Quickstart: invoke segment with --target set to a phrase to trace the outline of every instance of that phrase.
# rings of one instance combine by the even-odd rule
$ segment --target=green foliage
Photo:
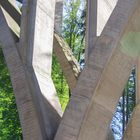
[[[62,35],[65,40],[69,45],[72,50],[73,53],[79,62],[81,56],[83,53],[84,44],[85,30],[85,19],[86,15],[85,4],[83,4],[83,1],[79,0],[65,0],[64,3],[64,13],[62,31]],[[69,100],[70,92],[69,88],[60,66],[55,56],[53,56],[52,75],[53,80],[59,97],[62,108],[64,110]]]
[[[22,139],[22,135],[21,128],[20,126],[18,113],[12,87],[8,70],[5,64],[4,58],[2,52],[1,48],[0,50],[0,140],[20,140]],[[85,35],[85,13],[86,13],[83,7],[81,9],[81,1],[79,0],[67,0],[69,1],[65,3],[65,11],[63,27],[63,36],[67,42],[70,46],[74,54],[78,60],[79,60],[84,47],[84,43],[83,43]],[[70,93],[69,88],[63,73],[57,60],[55,56],[53,56],[52,72],[52,76],[60,101],[63,111],[64,111],[69,100],[69,95]]]
[[[19,121],[18,113],[15,100],[11,83],[10,78],[7,67],[6,66],[2,52],[1,48],[0,51],[0,140],[21,140],[22,135],[21,134],[21,129]]]
[[[69,100],[69,88],[65,78],[61,69],[60,65],[57,60],[55,55],[53,55],[52,71],[52,78],[55,85],[56,90],[62,107],[63,112],[64,111],[66,107]]]
[[[85,4],[83,0],[66,0],[64,4],[64,10],[63,25],[63,29],[62,36],[63,36],[65,40],[69,45],[72,50],[73,53],[79,62],[81,56],[83,52],[83,50],[85,46],[83,42],[84,42],[85,34],[86,14],[85,5]]]

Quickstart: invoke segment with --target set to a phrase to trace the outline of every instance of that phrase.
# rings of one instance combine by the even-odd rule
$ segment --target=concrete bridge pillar
[[[37,107],[38,105],[43,119],[41,123],[44,123],[44,128],[46,132],[48,139],[53,139],[55,133],[59,124],[61,116],[62,116],[62,112],[58,97],[57,97],[55,88],[53,82],[51,78],[52,53],[53,47],[53,38],[54,26],[55,4],[55,0],[33,0],[27,1],[29,0],[24,0],[23,3],[23,8],[22,10],[23,14],[21,17],[21,31],[19,47],[21,54],[22,59],[26,68],[26,72],[28,79],[29,84],[31,88],[32,94],[33,97]]]

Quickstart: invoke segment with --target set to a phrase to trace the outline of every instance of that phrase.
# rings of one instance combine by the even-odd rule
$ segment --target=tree
[[[55,85],[56,90],[61,104],[62,110],[64,111],[66,107],[69,100],[69,88],[65,78],[62,71],[60,67],[60,65],[57,60],[55,55],[53,55],[52,70],[52,78]]]
[[[86,14],[85,1],[81,0],[66,0],[64,5],[64,9],[63,26],[62,25],[63,29],[62,35],[72,50],[73,53],[79,62],[81,56],[83,52],[83,50],[85,46],[84,42],[85,32]]]
[[[64,3],[64,13],[62,31],[62,35],[65,40],[71,49],[74,55],[77,59],[79,61],[83,52],[83,48],[86,46],[84,45],[85,29],[86,13],[85,4],[83,1],[77,0],[66,0]],[[69,99],[70,93],[70,89],[69,91],[68,85],[62,71],[61,72],[60,67],[55,56],[53,56],[53,60],[52,73],[53,80],[59,97],[62,108],[64,110],[66,106]]]

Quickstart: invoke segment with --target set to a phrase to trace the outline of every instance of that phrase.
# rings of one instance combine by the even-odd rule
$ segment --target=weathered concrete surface
[[[20,22],[20,11],[16,8],[15,7],[14,2],[13,4],[14,0],[8,0],[4,1],[6,0],[1,0],[0,3],[0,4],[2,7],[3,12],[4,14],[9,27],[10,27],[10,28],[12,32],[12,34],[15,40],[18,41],[20,30],[20,26],[19,28]]]
[[[57,57],[61,67],[66,79],[67,79],[67,81],[71,91],[75,88],[79,74],[80,74],[80,66],[79,64],[73,55],[72,52],[69,47],[64,41],[63,39],[56,34],[54,34],[54,51]]]
[[[98,0],[97,7],[97,36],[100,36],[103,30],[103,29],[105,26],[110,16],[116,5],[118,1],[119,0]]]
[[[140,118],[139,120],[140,116],[140,103],[138,103],[135,108],[133,112],[133,114],[130,121],[127,126],[126,131],[124,134],[123,140],[139,140],[140,138],[140,131],[139,133],[140,127]]]
[[[15,41],[17,42],[19,41],[20,25],[21,13],[19,9],[20,8],[17,8],[15,0],[8,0],[4,1],[6,0],[1,0],[0,3],[3,12],[9,27],[10,27],[11,32]]]
[[[95,45],[96,43],[97,37],[101,35],[101,33],[103,30],[110,16],[116,5],[118,1],[119,0],[97,0],[99,1],[95,0],[88,0],[87,3],[87,17],[86,34],[86,53],[85,51],[86,60],[88,60],[88,58],[92,49]]]
[[[103,140],[107,138],[108,126],[111,120],[117,104],[118,100],[122,93],[124,87],[127,81],[132,68],[135,65],[136,57],[129,54],[123,50],[129,48],[129,44],[126,39],[125,39],[128,33],[134,30],[133,24],[132,20],[135,12],[139,6],[139,0],[133,0],[135,1],[128,0],[122,1],[120,0],[118,3],[104,29],[101,35],[97,41],[95,46],[92,51],[89,58],[89,62],[87,66],[80,76],[77,86],[74,92],[71,97],[70,102],[65,112],[57,133],[55,139],[56,140],[88,140],[95,139]],[[131,41],[134,39],[135,41],[135,36]]]
[[[97,2],[98,4],[97,0],[87,0],[87,9],[86,24],[86,42],[85,46],[86,44],[85,53],[85,59],[88,64],[88,58],[90,53],[94,46],[97,39],[97,7],[98,9]]]
[[[55,13],[55,32],[59,34],[60,36],[62,29],[62,24],[63,10],[63,0],[56,0]]]
[[[108,0],[92,0],[94,1],[88,0],[87,3],[87,16],[86,33],[86,41],[85,58],[87,64],[88,62],[88,58],[90,55],[90,53],[95,45],[97,40],[101,33],[104,27],[107,22],[109,17],[114,9],[115,6],[118,0],[113,1],[113,4],[112,1]],[[108,140],[114,140],[114,138],[111,130],[109,128],[108,136]],[[108,11],[107,9],[109,9],[109,13]],[[97,21],[98,19],[98,23],[97,25]]]
[[[110,127],[110,124],[109,127],[106,140],[115,140],[113,133]]]
[[[9,70],[12,83],[15,95],[21,124],[22,128],[23,138],[26,140],[43,140],[43,133],[44,131],[40,128],[42,127],[40,123],[41,118],[40,118],[39,114],[36,109],[36,106],[35,106],[31,95],[29,86],[27,82],[25,71],[25,69],[22,64],[20,57],[16,48],[16,44],[15,44],[10,31],[7,24],[1,9],[0,7],[0,44],[1,44],[5,59]]]
[[[52,81],[51,76],[51,71],[53,42],[54,20],[55,4],[55,0],[35,0],[25,1],[27,0],[23,1],[23,2],[21,22],[21,31],[19,47],[21,47],[21,55],[23,62],[27,69],[26,70],[28,76],[28,80],[33,93],[34,100],[37,102],[40,107],[41,113],[43,120],[42,120],[45,125],[46,134],[48,139],[53,139],[54,136],[56,132],[62,113],[60,105],[59,100],[56,94],[55,88]]]
[[[55,139],[64,140],[85,140],[97,139],[102,140],[107,138],[108,125],[111,119],[116,105],[122,90],[128,78],[132,68],[135,64],[136,57],[138,56],[140,51],[138,49],[140,45],[139,40],[139,22],[136,17],[138,17],[139,10],[136,9],[140,4],[138,0],[131,1],[129,0],[121,1],[120,0],[102,34],[97,41],[95,47],[91,53],[89,57],[89,62],[86,68],[83,72],[81,76],[77,86],[71,99],[70,104],[67,109]],[[29,65],[33,61],[29,59],[24,61],[26,68],[26,73],[28,76],[28,81],[31,88],[33,97],[35,92],[40,96],[40,91],[37,82],[42,80],[42,76],[38,76],[38,72],[40,75],[40,69],[39,72],[35,62],[35,70]],[[55,122],[58,126],[59,118],[58,120],[57,115],[52,118],[53,109],[44,98],[40,98],[38,101],[43,101],[44,104],[39,104],[41,106],[42,112],[46,110],[43,107],[45,103],[48,108],[46,109],[52,111],[49,116],[46,120],[50,117],[53,120],[57,120],[54,122],[51,130],[46,129],[46,133],[47,137],[52,138],[56,132],[52,131],[57,128]],[[133,124],[138,123],[137,119],[131,120],[130,125],[126,134],[130,134],[131,131],[134,130]],[[36,34],[38,38],[38,31],[34,30],[33,35],[34,35],[31,42],[27,46],[34,45],[36,42]],[[39,55],[36,48],[35,49],[29,47],[29,49],[36,53],[34,61],[38,58],[41,59],[37,56]],[[139,115],[139,106],[137,106],[133,118],[140,116]],[[32,19],[27,18],[26,22],[28,23],[33,22],[34,18]],[[45,126],[52,125],[51,121],[46,121]],[[137,139],[138,137],[138,133],[134,138],[133,133],[130,138]],[[33,8],[31,12],[35,11],[39,8]],[[38,99],[34,98],[36,105],[37,105],[37,100]],[[132,43],[135,46],[132,50]],[[41,128],[45,128],[44,127],[41,123]],[[34,27],[38,26],[34,23]],[[24,52],[27,56],[28,52]],[[41,122],[45,122],[43,118]],[[42,73],[44,76],[47,73]],[[32,31],[28,33],[32,34]],[[36,80],[36,76],[39,78]],[[32,80],[36,82],[32,83]],[[54,85],[50,85],[51,88]],[[50,83],[52,83],[51,80],[50,78]],[[130,21],[128,25],[128,20]],[[139,127],[138,125],[135,129]],[[42,117],[42,113],[40,114]],[[45,89],[45,87],[42,88]]]
[[[58,1],[57,3],[56,1],[56,8],[58,8],[58,11],[57,9],[55,10],[60,12],[56,12],[55,19],[55,29],[58,33],[59,34],[54,34],[54,39],[53,44],[54,52],[61,66],[63,72],[66,78],[71,91],[75,88],[77,82],[77,78],[80,73],[80,68],[79,64],[73,55],[69,47],[65,42],[62,37],[58,36],[61,34],[62,14],[62,10],[61,10],[63,5],[62,1]],[[7,4],[5,4],[6,2],[1,5],[7,10],[10,6],[11,12],[7,14],[6,12],[5,15],[10,28],[11,29],[15,39],[15,41],[18,41],[19,39],[19,35],[20,29],[18,25],[20,24],[20,20],[17,20],[21,18],[20,12],[18,10],[14,9],[16,7],[14,6],[13,6],[9,3],[7,8]],[[19,46],[19,50],[22,54],[22,57],[26,57],[24,55],[26,54],[21,46],[20,48]],[[22,28],[26,28],[27,27],[23,24],[27,21],[25,19],[24,22],[22,20],[22,24],[21,26]],[[22,14],[25,15],[26,15],[26,10],[23,10]],[[12,14],[12,12],[16,13],[14,14]],[[72,75],[71,77],[68,75]],[[18,19],[15,18],[19,17],[18,18]],[[23,9],[25,8],[24,6]],[[10,14],[11,13],[11,15],[8,14]],[[16,15],[18,16],[15,16]],[[63,61],[60,61],[61,60]]]
[[[13,19],[14,18],[10,18],[12,17],[2,8],[2,10],[6,19],[7,23],[11,30],[11,32],[15,40],[18,41],[20,31],[20,27],[18,25]]]
[[[58,12],[56,12],[55,19],[55,30],[59,33],[54,35],[54,40],[53,44],[54,52],[56,55],[61,66],[63,72],[67,80],[69,86],[71,90],[71,91],[75,88],[80,71],[80,66],[79,64],[73,55],[72,52],[69,47],[65,42],[62,37],[61,37],[57,34],[61,34],[61,26],[62,18],[61,20],[62,12],[62,5],[63,7],[62,1],[58,1],[58,3],[56,3],[56,11],[60,11]],[[16,17],[11,18],[7,13],[6,18],[7,16],[7,22],[10,23],[9,26],[13,32],[17,32],[19,37],[19,27],[18,28],[14,28],[17,27],[13,25],[15,25],[15,22],[10,22],[14,20],[13,19],[15,20]],[[21,51],[22,55],[22,57],[26,57],[23,55],[25,54],[24,50],[21,49],[24,49],[20,47],[19,50]],[[17,13],[11,15],[18,15],[18,17],[21,17],[20,13],[17,11],[16,10]],[[26,10],[23,10],[23,15],[26,15]],[[24,19],[24,23],[22,20],[22,25],[21,27],[23,28],[25,20]],[[15,10],[14,11],[10,11],[12,12],[10,13],[15,12]],[[16,38],[16,40],[19,40],[19,38]],[[7,9],[7,7],[4,8]],[[3,4],[6,5],[8,4]],[[11,6],[13,5],[8,5]],[[21,23],[16,23],[19,24]],[[57,27],[56,25],[57,22]],[[25,8],[24,6],[23,8]],[[24,28],[26,28],[25,26]]]
[[[80,73],[80,66],[78,62],[75,58],[70,48],[66,42],[65,42],[61,36],[62,24],[62,20],[63,4],[63,0],[57,0],[56,3],[55,20],[55,32],[58,34],[54,34],[53,49],[54,52],[57,57],[58,61],[59,62],[66,79],[68,83],[69,87],[71,91],[72,92],[75,87],[76,86],[78,77]]]

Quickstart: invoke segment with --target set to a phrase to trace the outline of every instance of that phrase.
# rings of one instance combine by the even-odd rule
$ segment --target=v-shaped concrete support
[[[62,0],[58,0],[56,3],[55,26],[55,31],[58,33],[54,33],[53,48],[53,50],[56,55],[61,66],[63,72],[66,78],[71,91],[75,88],[77,81],[77,79],[80,73],[80,66],[77,61],[73,55],[73,54],[69,47],[65,42],[61,36],[60,38],[61,30],[61,24],[62,16],[61,18],[62,12]],[[19,34],[20,30],[18,25],[20,25],[20,21],[19,19],[17,23],[16,16],[13,15],[17,15],[18,18],[21,19],[21,15],[19,11],[15,10],[17,9],[10,4],[11,3],[6,4],[4,3],[8,3],[5,0],[4,2],[0,2],[5,10],[7,10],[4,12],[9,26],[12,31],[13,34],[16,41],[17,40],[18,42],[19,38]],[[21,53],[22,53],[22,57],[26,57],[24,55],[26,54],[23,46],[19,48]],[[26,16],[26,12],[27,10],[23,5],[22,10],[22,17],[24,14],[24,19]],[[23,20],[22,25],[23,23],[22,27],[26,29],[26,27],[23,27],[24,25],[25,20]],[[14,10],[11,9],[15,8]],[[11,16],[7,15],[10,14]],[[72,76],[69,76],[70,75]]]
[[[35,94],[34,97],[35,100],[39,100],[39,103],[43,118],[43,121],[45,125],[45,128],[48,139],[53,139],[55,133],[59,124],[60,119],[62,115],[61,107],[51,78],[51,70],[53,43],[53,37],[54,21],[55,1],[48,1],[34,0],[26,1],[27,0],[23,1],[23,13],[21,21],[21,33],[20,38],[19,47],[21,47],[21,53],[22,60],[24,64],[27,68],[27,72],[31,88],[32,86],[33,80],[35,85],[34,85],[32,90],[33,90]],[[41,93],[38,93],[38,89],[40,89]],[[38,82],[38,88],[36,85]]]
[[[0,41],[4,55],[10,74],[13,87],[16,99],[16,101],[19,113],[20,119],[22,126],[22,130],[24,139],[30,140],[33,139],[43,139],[44,132],[40,123],[42,119],[37,110],[37,108],[34,103],[33,100],[30,90],[30,88],[28,84],[26,75],[25,68],[23,65],[17,50],[16,45],[12,37],[12,35],[9,29],[3,14],[1,8],[0,9]],[[28,109],[29,107],[29,111]]]
[[[36,126],[37,128],[42,130],[37,132],[34,128],[35,127],[31,122],[31,126],[33,126],[29,128],[35,132],[30,131],[29,130],[30,134],[26,133],[28,129],[28,124],[24,125],[23,126],[25,119],[24,122],[21,118],[21,122],[23,127],[23,133],[24,139],[30,140],[31,139],[37,140],[46,139],[53,139],[54,135],[56,131],[60,120],[60,116],[62,115],[61,108],[57,97],[55,93],[55,89],[51,79],[51,55],[52,51],[53,35],[54,14],[54,10],[55,2],[51,1],[47,1],[47,5],[50,4],[52,12],[51,17],[50,17],[44,16],[48,14],[44,11],[46,7],[45,8],[43,4],[43,7],[39,7],[40,3],[40,1],[30,1],[30,11],[27,16],[27,20],[25,18],[25,22],[27,21],[26,25],[24,23],[24,29],[28,32],[24,32],[25,30],[21,29],[22,38],[22,42],[17,46],[20,47],[24,47],[26,54],[27,52],[26,57],[23,57],[23,53],[18,54],[20,60],[25,70],[26,81],[25,81],[28,85],[30,89],[30,96],[32,97],[31,102],[35,103],[35,108],[37,111],[37,115],[34,116],[40,116],[38,122],[33,122],[36,123],[40,122],[38,123],[42,126]],[[32,114],[32,108],[28,108],[24,105],[24,110],[21,110],[21,115],[26,110],[31,112]],[[39,26],[38,22],[42,25],[40,20],[45,17],[47,22],[41,22],[46,26]],[[46,33],[50,34],[48,41],[47,38]],[[44,54],[41,58],[39,54],[39,53],[43,53]],[[41,14],[40,13],[44,14],[45,15],[43,16],[37,14]],[[41,41],[41,42],[42,43],[38,42],[39,37]],[[48,46],[47,49],[46,49],[42,47]],[[39,21],[35,22],[34,23],[34,19]],[[47,26],[46,25],[47,24],[48,24],[47,28],[42,28]],[[1,37],[3,33],[1,31]],[[43,50],[43,52],[42,52],[38,50]],[[49,57],[46,60],[45,57]],[[40,131],[43,134],[39,134]],[[49,13],[50,12],[48,8],[47,8]],[[8,29],[8,26],[5,27]],[[39,35],[38,37],[35,35]],[[24,92],[23,95],[21,96],[24,96]],[[16,100],[20,101],[19,99]],[[44,10],[41,9],[44,8]],[[41,60],[44,59],[44,61]],[[28,115],[27,112],[26,115]],[[33,117],[30,118],[33,119]],[[42,31],[40,30],[43,29]],[[9,33],[10,35],[10,30]],[[38,61],[33,61],[36,60]],[[24,132],[25,129],[25,134]]]
[[[97,41],[95,46],[92,51],[90,55],[88,65],[82,73],[79,79],[78,84],[70,100],[70,102],[65,112],[57,133],[55,140],[85,140],[97,139],[101,140],[106,139],[108,126],[113,114],[119,98],[121,95],[126,82],[128,78],[132,68],[135,64],[137,55],[133,52],[131,55],[130,46],[128,41],[128,37],[130,39],[130,43],[133,39],[135,40],[138,37],[129,35],[131,32],[136,32],[136,28],[139,26],[133,24],[134,19],[136,19],[136,13],[138,12],[138,8],[140,4],[138,0],[133,1],[129,0],[122,1],[120,0],[117,5],[107,23],[101,35]],[[137,48],[138,39],[136,42],[134,41],[134,47],[136,44],[136,50]]]
[[[96,43],[89,56],[88,62],[86,67],[80,76],[78,83],[71,97],[70,102],[65,112],[55,138],[55,140],[88,140],[95,139],[102,140],[107,139],[107,133],[109,122],[110,122],[119,98],[120,97],[124,87],[132,68],[136,63],[137,56],[139,55],[139,48],[140,44],[139,37],[139,8],[140,4],[139,0],[119,0],[100,37],[98,38]],[[35,114],[34,123],[29,124],[21,117],[26,115],[23,109],[22,104],[20,114],[23,124],[26,123],[23,127],[24,136],[28,139],[53,139],[56,130],[59,123],[61,111],[58,100],[55,96],[53,85],[50,77],[51,69],[51,61],[53,36],[52,38],[54,19],[54,1],[39,0],[35,1],[31,0],[32,1],[24,1],[25,13],[23,12],[21,28],[21,35],[22,37],[20,41],[19,47],[22,46],[20,57],[15,47],[15,44],[1,12],[1,16],[0,23],[3,28],[0,28],[0,33],[5,35],[0,36],[0,40],[9,51],[9,46],[12,46],[14,54],[11,54],[12,57],[9,57],[9,52],[3,48],[5,56],[8,62],[9,68],[13,74],[13,83],[16,95],[17,95],[17,84],[21,85],[21,80],[25,89],[29,92],[27,97],[22,99],[29,99],[31,104],[36,111],[31,112],[31,116]],[[22,68],[24,70],[22,75],[17,75],[22,79],[17,79],[13,66],[19,64]],[[138,116],[137,111],[139,114],[139,106],[137,106],[134,116]],[[126,134],[129,134],[131,126],[127,128]],[[49,84],[47,88],[43,85],[47,82]],[[14,77],[19,83],[14,84]],[[132,139],[138,139],[137,134],[134,138],[132,135]],[[50,93],[46,89],[50,86]],[[38,127],[34,130],[33,125]],[[8,41],[4,39],[9,37],[10,37]],[[127,135],[123,138],[127,140]],[[49,40],[45,38],[49,36]],[[46,43],[48,47],[45,49]],[[21,89],[19,93],[23,93]],[[132,119],[132,123],[136,124]],[[32,132],[29,128],[33,128]],[[30,134],[27,134],[29,130]],[[132,46],[134,46],[132,50]],[[20,98],[21,96],[16,99]]]

